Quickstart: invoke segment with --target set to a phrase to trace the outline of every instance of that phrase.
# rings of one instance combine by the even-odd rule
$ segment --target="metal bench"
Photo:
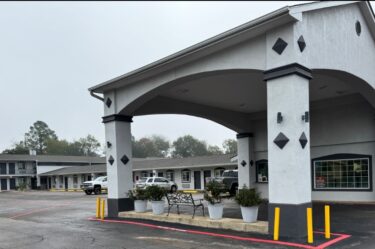
[[[169,216],[170,211],[173,206],[177,206],[177,213],[180,214],[179,210],[179,206],[189,206],[193,207],[193,214],[192,218],[194,218],[196,209],[197,209],[202,206],[202,212],[204,217],[204,209],[203,202],[202,204],[203,199],[193,199],[193,197],[191,193],[167,193],[166,196],[168,203],[168,212],[167,216]]]

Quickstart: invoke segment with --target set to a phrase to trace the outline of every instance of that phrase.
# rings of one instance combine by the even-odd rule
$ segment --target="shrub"
[[[147,200],[148,198],[147,191],[145,189],[137,188],[132,189],[134,190],[129,190],[128,195],[130,199],[135,200]]]
[[[20,191],[25,191],[26,190],[28,186],[26,182],[21,182],[18,184],[18,188],[16,188]]]
[[[150,201],[161,201],[165,195],[166,194],[166,190],[163,188],[159,186],[155,185],[151,185],[146,188],[146,192],[147,196]]]
[[[207,183],[206,190],[204,195],[204,199],[213,205],[217,203],[221,203],[221,194],[225,192],[225,188],[224,184],[221,183],[216,181],[211,181]]]
[[[262,200],[260,196],[260,194],[255,188],[249,189],[245,184],[242,189],[239,189],[239,190],[235,197],[236,202],[241,206],[246,207],[256,206],[261,204],[262,202]]]

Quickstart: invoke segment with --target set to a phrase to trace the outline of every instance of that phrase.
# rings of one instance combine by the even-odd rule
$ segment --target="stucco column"
[[[105,132],[107,149],[106,152],[106,158],[108,182],[108,217],[117,217],[119,212],[133,210],[134,208],[134,202],[128,198],[128,191],[133,188],[132,169],[132,159],[131,130],[131,126],[132,118],[127,116],[115,115],[111,115],[103,117],[103,122],[105,125]]]
[[[299,237],[303,237],[307,235],[306,222],[306,208],[311,206],[311,189],[310,146],[309,103],[309,81],[311,78],[311,70],[298,64],[293,64],[270,70],[265,72],[265,79],[267,82],[267,115],[268,137],[269,205],[269,231],[273,234],[274,208],[280,206],[280,236]]]
[[[253,133],[241,133],[237,135],[237,144],[238,156],[237,154],[238,162],[238,187],[241,188],[245,185],[249,188],[254,188],[255,173],[254,169],[255,165],[254,160],[254,156]]]

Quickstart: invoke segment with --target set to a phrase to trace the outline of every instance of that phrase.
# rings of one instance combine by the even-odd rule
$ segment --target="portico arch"
[[[343,120],[339,134],[343,135],[348,127],[351,134],[347,139],[331,138],[332,143],[324,146],[338,150],[342,148],[336,142],[365,143],[367,147],[356,146],[373,152],[375,137],[373,115],[375,104],[374,81],[375,55],[374,51],[375,23],[373,13],[367,2],[355,2],[341,3],[322,2],[281,9],[137,70],[91,88],[91,93],[103,94],[104,106],[104,116],[107,144],[113,144],[107,150],[107,168],[110,184],[108,197],[110,214],[116,216],[118,211],[129,210],[132,204],[123,190],[131,188],[131,124],[133,116],[156,114],[185,114],[205,118],[223,125],[237,132],[239,144],[238,169],[249,172],[255,160],[267,158],[269,167],[269,228],[272,233],[273,207],[282,207],[281,220],[289,220],[282,223],[280,236],[302,237],[306,235],[305,207],[311,207],[310,136],[310,120],[315,119],[310,114],[310,103],[318,105],[313,114],[330,107],[332,112],[320,116],[329,120],[328,131],[320,132],[321,136],[332,136],[334,125]],[[342,98],[358,95],[361,102],[347,112],[342,112]],[[254,141],[262,142],[261,158],[255,158],[253,154]],[[367,128],[367,141],[356,134],[357,127]],[[362,23],[362,34],[355,33],[354,25],[356,20]],[[252,174],[240,174],[250,184],[253,178]],[[350,118],[359,118],[358,122],[351,122]],[[353,104],[347,102],[345,108]],[[337,108],[332,111],[332,104]]]
[[[263,72],[258,70],[231,69],[233,70],[225,70],[202,72],[182,77],[166,83],[156,88],[152,88],[141,95],[122,109],[118,114],[132,116],[155,114],[185,114],[205,118],[211,120],[227,127],[239,133],[248,132],[251,130],[251,122],[249,113],[253,112],[264,111],[266,108],[266,88],[263,79]]]

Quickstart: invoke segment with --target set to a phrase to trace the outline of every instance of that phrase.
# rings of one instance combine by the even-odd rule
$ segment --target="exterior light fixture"
[[[280,111],[279,113],[278,111],[277,116],[277,122],[278,124],[282,123],[283,119],[283,117]]]
[[[112,145],[108,140],[107,143],[107,148],[110,148]]]
[[[305,121],[307,124],[309,121],[309,113],[307,110],[303,116],[302,114],[302,121]]]

